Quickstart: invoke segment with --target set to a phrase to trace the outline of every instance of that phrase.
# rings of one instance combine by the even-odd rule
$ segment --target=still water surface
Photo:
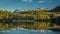
[[[51,31],[47,30],[49,31],[40,32],[42,31],[30,30],[17,30],[13,29],[15,30],[9,30],[0,32],[0,34],[60,34],[60,32],[55,32]]]

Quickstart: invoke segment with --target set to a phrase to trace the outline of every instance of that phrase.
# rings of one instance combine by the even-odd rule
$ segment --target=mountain
[[[38,8],[35,10],[40,10],[41,11],[42,10],[47,11],[51,9],[47,8]]]
[[[14,13],[19,14],[23,14],[27,12],[28,11],[32,11],[32,10],[18,10],[17,8],[14,12]],[[34,8],[33,11],[36,11],[36,10],[39,11],[49,11],[51,9],[47,8],[39,8],[35,9]]]
[[[56,7],[49,11],[56,12],[60,12],[60,6],[58,6]]]
[[[19,10],[17,9],[13,12],[17,14],[22,14],[23,12],[23,14],[28,10]]]

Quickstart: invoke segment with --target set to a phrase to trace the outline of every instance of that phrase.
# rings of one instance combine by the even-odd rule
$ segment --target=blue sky
[[[0,0],[0,10],[5,10],[14,11],[16,9],[30,9],[43,8],[53,8],[59,5],[60,5],[60,0]]]

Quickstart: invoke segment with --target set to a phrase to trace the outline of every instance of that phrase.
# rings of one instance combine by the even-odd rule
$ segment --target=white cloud
[[[43,3],[47,1],[41,1],[43,0],[39,1],[39,3]]]
[[[29,0],[29,2],[32,2],[32,0]]]
[[[29,0],[22,0],[23,2],[27,2]]]
[[[21,0],[24,2],[32,2],[32,0]]]
[[[40,0],[39,3],[52,3],[54,1],[50,0]]]

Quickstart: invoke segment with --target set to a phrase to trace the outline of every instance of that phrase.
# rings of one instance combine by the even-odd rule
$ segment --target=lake
[[[49,30],[45,31],[41,31],[31,30],[21,30],[11,29],[13,30],[9,30],[0,32],[0,34],[60,34],[60,32],[54,32]]]

